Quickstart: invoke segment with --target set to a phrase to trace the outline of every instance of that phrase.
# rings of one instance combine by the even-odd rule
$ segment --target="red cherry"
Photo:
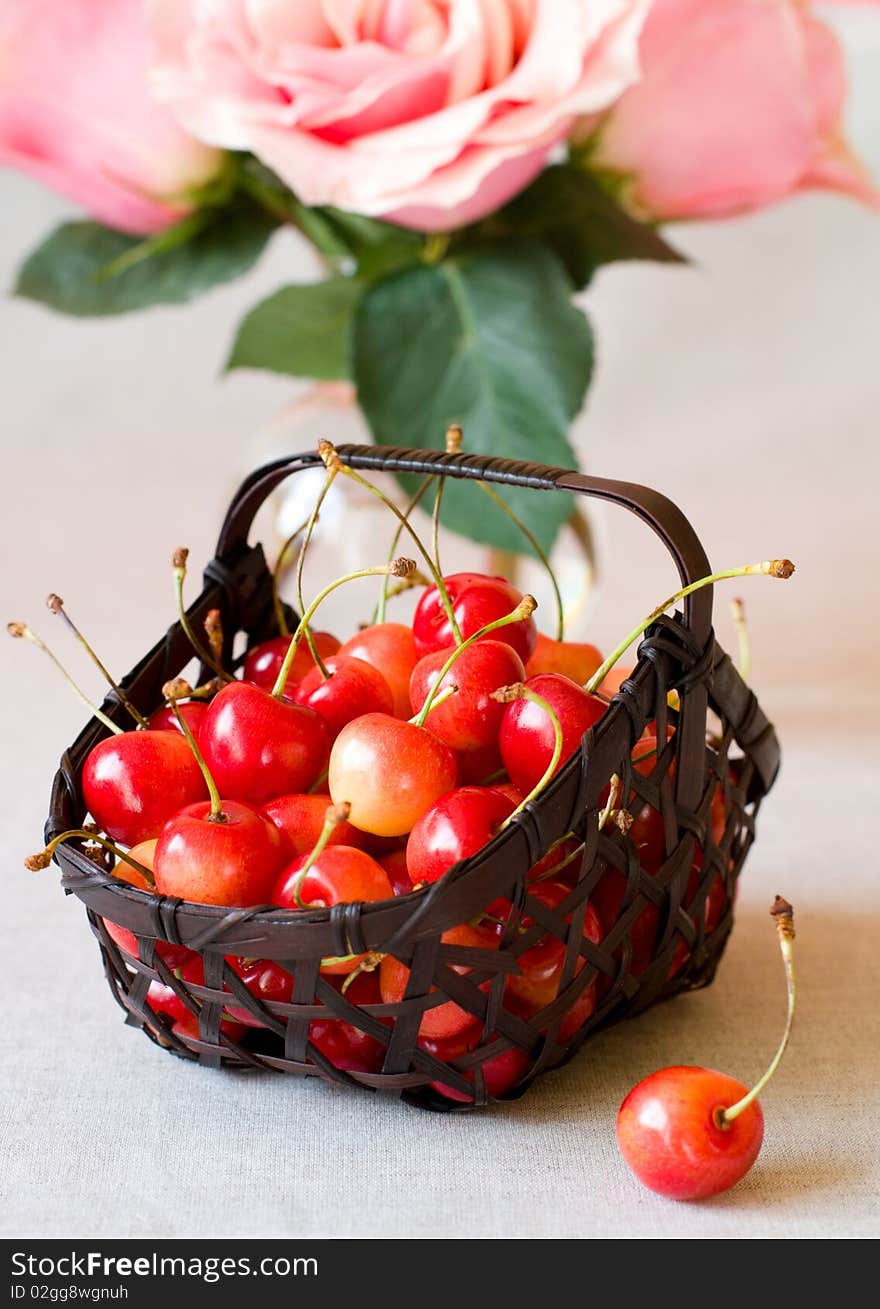
[[[390,882],[395,896],[399,896],[412,893],[414,887],[407,868],[407,858],[405,849],[398,849],[383,856],[378,860],[385,870]]]
[[[192,1013],[172,988],[157,980],[150,983],[147,995],[147,1004],[154,1011],[172,1019],[174,1034],[196,1040],[200,1039],[198,1015]],[[205,986],[203,961],[199,955],[191,953],[188,960],[173,970],[182,982],[196,986]],[[243,1024],[223,1018],[219,1030],[236,1041],[244,1034]]]
[[[438,797],[455,786],[457,771],[455,756],[447,746],[430,732],[411,723],[382,714],[369,714],[349,723],[338,736],[331,750],[328,778],[330,794],[336,804],[350,803],[350,821],[357,827],[380,836],[405,835]]]
[[[493,838],[503,822],[516,808],[509,798],[498,791],[482,787],[461,787],[442,796],[420,818],[411,832],[406,849],[406,863],[412,884],[435,882],[446,873],[454,864],[475,854]]]
[[[338,655],[327,657],[324,662],[331,677],[326,678],[317,666],[308,672],[296,688],[293,697],[296,703],[309,706],[321,715],[332,741],[349,721],[366,713],[376,712],[393,714],[393,697],[385,678],[377,669],[360,659],[349,656]]]
[[[241,979],[251,994],[263,1003],[290,1003],[294,976],[275,961],[265,959],[227,956],[226,962]],[[226,1007],[230,1015],[245,1026],[259,1028],[265,1025],[248,1010],[229,1003]]]
[[[460,573],[443,578],[462,637],[466,639],[488,624],[510,613],[522,601],[523,595],[504,578],[472,573]],[[419,656],[452,646],[454,641],[451,625],[436,586],[431,586],[422,594],[413,619],[413,635]],[[492,640],[500,640],[513,647],[525,663],[536,645],[537,631],[534,619],[529,617],[492,633]]]
[[[363,851],[349,846],[326,845],[309,866],[310,855],[301,856],[285,867],[277,878],[271,893],[271,902],[289,909],[311,906],[331,906],[338,903],[371,902],[392,898],[393,890],[385,869]],[[353,971],[365,956],[359,955],[322,964],[322,971],[329,974],[344,974]]]
[[[392,693],[395,717],[407,719],[411,714],[409,694],[410,678],[417,659],[416,650],[411,629],[400,623],[382,623],[365,627],[342,645],[339,654],[357,658],[371,665],[382,674]]]
[[[277,797],[261,807],[261,811],[278,829],[281,834],[285,859],[289,861],[303,854],[309,853],[322,833],[330,800],[328,794],[310,794],[306,795],[286,795]],[[366,840],[365,835],[347,821],[339,821],[328,836],[328,844],[347,845],[361,848]]]
[[[274,697],[268,692],[247,682],[236,682],[225,685],[211,702],[201,726],[199,745],[222,796],[259,805],[281,795],[307,791],[317,778],[327,759],[328,739],[324,722],[313,709]]]
[[[481,1066],[486,1092],[490,1098],[497,1099],[525,1077],[531,1063],[529,1055],[519,1047],[512,1047],[484,1062]],[[478,1030],[444,1040],[419,1039],[418,1045],[435,1058],[447,1064],[477,1046],[481,1034]],[[431,1087],[451,1100],[462,1103],[470,1103],[473,1097],[440,1082],[433,1082]],[[468,1071],[463,1074],[470,1082],[474,1082],[474,1072]]]
[[[513,648],[502,640],[485,639],[464,650],[440,682],[441,689],[451,685],[457,688],[457,693],[430,711],[430,730],[453,749],[464,752],[486,750],[496,746],[505,706],[492,698],[492,693],[501,687],[521,682],[525,676],[522,661]],[[410,682],[410,696],[413,712],[417,714],[424,704],[450,654],[449,648],[428,653],[415,665]],[[507,629],[501,628],[499,636]]]
[[[206,796],[206,786],[198,765],[184,737],[177,731],[130,731],[102,740],[89,753],[82,771],[82,786],[85,803],[96,822],[113,840],[130,847],[158,836],[165,822],[181,808]]]
[[[496,782],[489,783],[487,779],[503,774],[503,764],[496,740],[488,747],[481,749],[456,752],[459,770],[459,779],[462,784],[489,784],[496,788],[502,785],[501,778]]]
[[[526,675],[530,678],[540,674],[559,673],[582,685],[587,682],[602,664],[603,658],[597,647],[588,643],[579,643],[553,640],[539,631],[535,648],[526,665]]]
[[[139,959],[139,947],[135,935],[128,929],[105,918],[103,922],[108,934],[120,950],[135,959]],[[192,957],[193,953],[187,947],[156,941],[156,954],[173,969]],[[119,860],[113,870],[114,876],[141,890],[150,891],[151,889],[141,873],[123,860]],[[131,848],[128,853],[133,858],[153,872],[157,841],[155,838]]]
[[[177,708],[196,739],[198,739],[201,723],[207,708],[205,702],[195,701],[177,702]],[[167,705],[153,712],[148,721],[150,730],[170,730],[180,732],[180,728],[176,717],[171,707]]]
[[[546,1008],[556,999],[564,967],[566,944],[551,932],[547,932],[517,958],[521,975],[511,975],[506,982],[506,993],[530,1016]],[[558,1037],[562,1041],[568,1040],[594,1011],[596,1000],[596,981],[595,977],[583,990],[566,1013],[560,1026]],[[570,888],[563,883],[552,880],[531,885],[529,895],[554,909],[570,894]],[[602,938],[601,926],[592,905],[587,903],[582,932],[585,940],[598,944]],[[520,926],[523,931],[529,929],[536,921],[527,915]],[[575,965],[575,975],[579,974],[587,962],[581,955]]]
[[[224,799],[221,809],[223,821],[212,820],[210,802],[205,801],[183,809],[163,827],[155,852],[155,880],[158,893],[207,904],[249,906],[267,903],[274,882],[283,861],[283,846],[280,834],[271,822],[250,805]]]
[[[755,1100],[735,1120],[722,1126],[716,1121],[716,1111],[728,1108],[747,1094],[747,1088],[738,1081],[717,1071],[684,1066],[661,1069],[638,1084],[623,1101],[617,1117],[617,1136],[622,1155],[637,1177],[650,1189],[669,1198],[681,1200],[703,1199],[726,1190],[742,1178],[756,1160],[763,1140],[764,1122],[760,1105]]]
[[[553,724],[541,706],[527,699],[513,700],[506,706],[499,735],[499,742],[503,761],[511,780],[524,793],[530,792],[538,783],[548,767],[552,758],[555,738]],[[524,685],[544,699],[556,713],[562,726],[562,748],[559,767],[579,748],[583,735],[600,720],[607,707],[604,702],[589,694],[568,678],[558,674],[546,674],[531,678]]]
[[[244,680],[270,691],[273,689],[292,637],[280,635],[249,649],[246,656],[243,673]],[[307,641],[303,639],[299,645],[290,670],[287,685],[290,691],[309,672],[316,666]],[[336,637],[324,631],[313,631],[312,636],[319,654],[323,660],[339,651],[340,644]]]
[[[346,1020],[337,1018],[316,1018],[310,1022],[309,1039],[337,1068],[349,1071],[375,1073],[381,1070],[387,1046]],[[382,1003],[377,972],[362,972],[352,979],[345,992],[346,999],[356,1006]],[[392,1019],[379,1019],[385,1026],[391,1026]],[[344,978],[331,983],[341,986]]]
[[[481,1021],[452,1001],[447,1001],[424,1011],[419,1028],[419,1037],[437,1040],[456,1036],[470,1028],[479,1028]],[[411,970],[391,954],[385,954],[379,969],[382,999],[385,1004],[397,1004],[403,999]],[[454,927],[443,933],[441,941],[446,944],[494,950],[499,946],[498,933],[483,926],[475,927],[467,924]],[[472,971],[468,966],[452,965],[455,972],[465,975]],[[488,980],[480,984],[480,990],[487,991],[490,984]]]

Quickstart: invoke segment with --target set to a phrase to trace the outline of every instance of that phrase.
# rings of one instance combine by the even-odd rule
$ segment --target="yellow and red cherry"
[[[535,649],[527,662],[525,671],[528,678],[541,674],[558,673],[581,685],[587,682],[602,664],[603,658],[597,647],[592,644],[555,640],[538,631]]]
[[[201,725],[198,743],[222,796],[259,806],[280,795],[309,791],[326,763],[329,745],[327,730],[323,720],[313,709],[290,702],[248,682],[233,682],[224,686],[210,703]]]
[[[440,796],[454,787],[457,779],[457,765],[454,753],[430,731],[413,723],[384,714],[366,714],[345,726],[331,748],[327,783],[335,804],[349,803],[350,821],[361,830],[380,836],[402,836],[409,832],[421,816]]]
[[[480,1020],[453,1001],[446,1001],[424,1011],[418,1031],[421,1038],[436,1040],[454,1037],[470,1029],[480,1029],[482,1025]],[[492,950],[498,950],[500,936],[493,926],[465,924],[450,928],[442,934],[441,942],[445,944]],[[410,974],[409,967],[392,955],[387,953],[383,958],[379,969],[380,985],[383,1003],[396,1004],[403,1000]],[[474,970],[466,965],[452,965],[454,972],[465,975]],[[490,984],[488,980],[480,984],[480,991],[488,991]],[[431,993],[437,991],[432,985]]]
[[[506,627],[497,629],[497,639],[486,638],[461,651],[453,666],[440,678],[441,672],[449,657],[449,648],[434,651],[422,657],[414,668],[410,683],[410,698],[413,712],[417,714],[438,682],[441,690],[453,686],[457,688],[456,694],[430,711],[430,730],[457,752],[481,752],[496,748],[505,706],[492,698],[492,693],[501,687],[522,681],[525,675],[522,661],[514,649],[504,641],[504,634],[517,624]],[[489,776],[491,767],[481,777]]]
[[[340,647],[339,654],[356,658],[369,664],[382,674],[391,691],[393,700],[393,714],[397,717],[407,719],[411,714],[409,690],[411,676],[417,660],[416,650],[412,631],[407,625],[391,622],[385,622],[365,627]]]
[[[129,731],[101,740],[88,754],[82,771],[82,787],[85,804],[98,826],[115,841],[131,847],[158,836],[164,825],[178,810],[203,798],[207,794],[205,781],[185,739],[178,731]]]
[[[268,903],[271,891],[284,859],[282,838],[276,827],[255,808],[235,800],[223,800],[218,810],[213,809],[210,800],[184,807],[163,827],[155,852],[155,880],[158,893],[207,904],[249,906]]]
[[[288,862],[311,851],[321,835],[330,802],[329,794],[293,794],[276,797],[261,807],[261,811],[278,829],[281,834],[285,859]],[[346,845],[362,848],[367,838],[361,831],[345,820],[340,820],[333,828],[327,839],[328,844]]]
[[[465,640],[487,625],[510,613],[523,599],[522,593],[504,578],[474,573],[461,573],[448,576],[444,581],[461,636]],[[454,633],[442,598],[436,586],[431,586],[424,592],[416,608],[412,627],[416,650],[421,657],[434,651],[449,648],[455,643]],[[495,638],[511,645],[525,664],[536,646],[537,630],[534,618],[529,616],[500,630]]]
[[[504,765],[512,782],[523,792],[529,792],[538,784],[552,760],[555,741],[554,724],[544,709],[532,700],[524,698],[513,701],[506,706],[499,734],[499,744]],[[541,696],[555,712],[562,726],[562,748],[558,768],[579,748],[583,735],[600,720],[607,707],[603,701],[585,691],[570,679],[559,674],[543,674],[529,679],[525,684],[527,688]]]
[[[455,864],[475,854],[490,842],[516,807],[509,797],[491,788],[471,786],[454,789],[440,797],[422,816],[414,826],[406,846],[406,865],[412,884],[436,882]]]
[[[103,922],[108,934],[120,950],[135,959],[139,958],[139,948],[136,936],[128,929],[104,917]],[[120,859],[113,868],[113,875],[140,890],[151,892],[155,889],[136,868]],[[191,957],[193,952],[186,947],[157,940],[156,952],[172,969]],[[131,848],[128,852],[131,858],[153,872],[157,839],[153,838]]]
[[[243,672],[244,680],[269,691],[273,689],[292,639],[290,635],[279,635],[252,648],[247,652]],[[307,642],[300,641],[288,675],[288,688],[293,689],[316,665]],[[325,631],[313,631],[311,635],[319,655],[324,659],[340,651],[340,643],[336,637]]]
[[[380,671],[364,661],[353,656],[331,655],[324,660],[329,677],[316,666],[303,678],[294,690],[292,699],[297,703],[314,709],[324,720],[331,742],[347,723],[364,714],[374,712],[393,714],[394,704],[390,687]]]

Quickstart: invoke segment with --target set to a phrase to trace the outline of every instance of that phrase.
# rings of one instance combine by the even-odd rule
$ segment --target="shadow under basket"
[[[753,838],[756,811],[779,769],[778,741],[754,697],[713,637],[711,587],[689,596],[681,612],[650,627],[639,647],[637,666],[599,722],[541,795],[486,847],[426,889],[388,901],[308,910],[210,907],[136,890],[90,860],[78,844],[62,844],[57,853],[64,889],[84,902],[102,954],[107,981],[130,1022],[171,1052],[214,1068],[269,1069],[395,1093],[420,1106],[449,1111],[520,1095],[538,1076],[565,1061],[597,1030],[682,991],[710,983],[732,926],[736,883]],[[355,446],[339,448],[340,459],[357,469],[438,475],[532,488],[536,495],[559,489],[612,501],[638,515],[663,539],[685,585],[711,572],[704,551],[687,521],[669,500],[649,489],[548,467],[463,454]],[[271,579],[261,547],[247,541],[258,508],[284,478],[321,461],[309,452],[264,466],[245,480],[230,508],[201,595],[188,613],[198,631],[209,609],[220,607],[230,663],[237,634],[254,643],[276,634]],[[93,718],[63,758],[54,782],[46,838],[82,824],[85,814],[79,777],[85,757],[108,730]],[[191,662],[191,647],[176,624],[121,683],[143,714],[161,705],[161,686]],[[374,972],[346,990],[321,971],[321,959],[367,953],[393,956],[410,970],[402,1000],[383,1004]],[[630,813],[649,805],[662,819],[662,847],[653,862],[619,828],[599,825],[611,775],[618,774]],[[556,895],[542,895],[529,871],[569,832],[583,848],[556,881]],[[518,961],[528,951],[545,952],[555,983],[539,1008],[523,1002]],[[290,977],[281,998],[262,998],[241,978],[241,960],[273,960]],[[489,915],[497,921],[504,906],[496,949],[443,940],[449,929]],[[148,1003],[150,985],[169,987],[186,1022],[175,1024]],[[633,747],[652,722],[661,748],[648,768],[632,766]],[[443,1030],[443,1007],[465,1031],[447,1040],[426,1040],[425,1031]],[[124,710],[112,693],[103,706],[112,720],[129,727]],[[589,931],[599,901],[606,906],[602,932]],[[345,1057],[335,1056],[334,1033],[343,1034]]]

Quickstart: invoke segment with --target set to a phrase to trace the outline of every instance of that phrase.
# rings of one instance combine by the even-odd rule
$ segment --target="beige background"
[[[18,1236],[513,1235],[758,1237],[878,1235],[876,955],[880,910],[873,815],[877,805],[877,562],[879,217],[833,196],[808,196],[750,219],[672,232],[694,263],[686,270],[631,266],[604,271],[586,298],[598,335],[599,374],[577,436],[584,463],[595,472],[634,477],[672,493],[692,519],[718,567],[783,552],[799,563],[787,588],[755,580],[747,591],[754,646],[753,682],[782,734],[787,758],[743,882],[738,928],[716,985],[598,1038],[574,1066],[550,1077],[517,1106],[455,1120],[418,1115],[390,1102],[281,1079],[220,1076],[178,1064],[120,1025],[80,909],[60,895],[53,872],[31,878],[19,862],[38,843],[53,764],[83,716],[34,651],[3,644],[4,740],[0,825],[5,883],[2,954],[6,986],[0,1173],[12,1199],[0,1220],[3,1232]],[[125,670],[171,619],[166,557],[184,539],[197,563],[207,558],[228,492],[260,448],[258,432],[297,390],[285,381],[247,374],[216,381],[236,318],[265,292],[315,271],[292,237],[279,238],[256,274],[188,308],[80,324],[10,299],[0,303],[5,494],[2,514],[3,612],[61,636],[41,609],[45,592],[57,588],[115,669]],[[613,1111],[633,1081],[667,1062],[704,1062],[749,1079],[773,1049],[783,1016],[783,979],[764,910],[778,889],[798,904],[802,1004],[792,1051],[765,1103],[768,1141],[753,1174],[728,1197],[697,1207],[674,1206],[638,1189],[613,1149]],[[591,631],[606,646],[629,619],[665,591],[671,573],[654,543],[616,514],[599,516],[604,579]],[[880,20],[854,12],[841,23],[853,67],[852,135],[880,174]],[[3,281],[24,253],[68,208],[21,178],[0,177]],[[649,569],[638,587],[631,580],[635,562]],[[724,605],[718,632],[731,640]]]

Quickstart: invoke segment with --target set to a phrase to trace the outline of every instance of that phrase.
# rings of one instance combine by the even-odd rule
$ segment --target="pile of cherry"
[[[119,693],[133,716],[130,731],[116,727],[91,750],[82,771],[82,792],[94,825],[58,839],[80,838],[97,861],[113,851],[115,875],[139,889],[215,906],[275,905],[292,911],[408,895],[435,882],[482,849],[546,786],[609,707],[602,683],[610,668],[594,646],[550,638],[536,630],[535,602],[502,577],[471,573],[420,575],[412,561],[402,558],[356,575],[389,575],[423,587],[411,624],[374,620],[344,642],[310,624],[318,605],[344,578],[315,597],[297,628],[249,649],[238,677],[221,667],[219,615],[212,613],[203,638],[182,620],[198,656],[218,674],[201,689],[178,680],[164,688],[166,703],[147,720]],[[536,937],[505,982],[504,1007],[531,1021],[556,1000],[566,956],[565,943],[524,916],[517,929]],[[405,994],[410,969],[388,953],[324,959],[320,973],[355,1005],[396,1004]],[[599,822],[616,827],[636,845],[644,872],[656,874],[667,857],[663,815],[612,778]],[[380,1073],[386,1045],[347,1021],[330,1017],[311,1020],[309,1041],[335,1068],[359,1073]],[[483,1023],[451,1000],[425,1010],[418,1033],[419,1046],[442,1062],[453,1062],[483,1042]],[[529,896],[554,910],[569,896],[579,876],[583,842],[571,832],[528,872]],[[199,1041],[199,1019],[174,988],[155,979],[146,997],[159,1040]],[[274,961],[227,956],[226,963],[260,1004],[290,1003],[294,977]],[[582,921],[585,940],[599,944],[616,922],[627,888],[626,876],[610,867],[595,887]],[[445,944],[497,951],[513,905],[499,899],[479,918],[446,931]],[[494,1098],[512,1089],[529,1071],[529,1055],[515,1047],[481,1064],[486,1091]],[[651,963],[659,925],[659,910],[648,904],[632,926],[630,972],[636,976]],[[187,948],[159,942],[156,954],[182,983],[204,986],[203,959]],[[560,1044],[571,1040],[596,1009],[596,978],[578,994],[554,1031]],[[231,994],[221,1022],[221,1039],[240,1043],[262,1020]],[[632,752],[632,770],[649,778],[669,755],[650,725]],[[702,909],[706,935],[725,911],[725,881],[719,872]],[[138,942],[129,930],[108,920],[105,928],[123,955],[138,958]],[[724,801],[720,786],[712,804],[711,840],[718,846],[725,831]],[[704,856],[697,845],[684,905],[696,898]],[[689,953],[681,940],[669,968],[670,978],[684,969]],[[740,1137],[746,1115],[715,1135]],[[453,1101],[469,1097],[439,1082],[433,1088]],[[85,644],[56,595],[49,602]],[[180,600],[186,552],[174,560]],[[58,841],[27,865],[45,867]],[[10,624],[11,634],[38,640],[24,624]]]

